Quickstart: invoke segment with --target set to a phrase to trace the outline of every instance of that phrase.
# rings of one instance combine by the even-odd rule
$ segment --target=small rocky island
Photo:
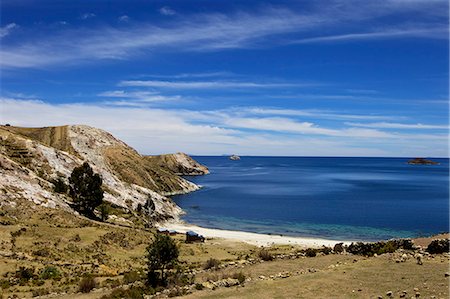
[[[230,156],[229,159],[232,160],[240,160],[240,157],[237,155],[234,154]]]
[[[413,165],[439,165],[440,163],[430,160],[423,158],[415,158],[408,161],[408,164]]]

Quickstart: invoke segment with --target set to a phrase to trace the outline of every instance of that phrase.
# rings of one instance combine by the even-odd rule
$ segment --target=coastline
[[[338,243],[343,243],[348,246],[352,242],[351,240],[343,241],[315,238],[299,237],[295,237],[279,235],[271,235],[240,231],[206,228],[190,224],[180,221],[173,221],[162,222],[158,227],[176,231],[179,233],[184,233],[188,231],[194,231],[199,234],[204,236],[206,238],[218,238],[242,242],[258,246],[285,245],[294,245],[306,247],[316,247],[314,248],[325,246],[332,247]]]

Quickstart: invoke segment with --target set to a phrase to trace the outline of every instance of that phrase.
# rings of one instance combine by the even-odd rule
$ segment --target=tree
[[[174,240],[166,235],[161,235],[157,234],[152,244],[147,247],[148,273],[148,282],[150,286],[155,287],[159,285],[166,285],[166,270],[175,265],[178,260],[179,250]]]
[[[84,214],[89,216],[93,216],[93,212],[96,207],[103,203],[103,199],[102,180],[99,174],[93,172],[93,171],[89,164],[86,162],[79,167],[76,167],[72,172],[69,181],[70,194],[74,201],[79,211]]]

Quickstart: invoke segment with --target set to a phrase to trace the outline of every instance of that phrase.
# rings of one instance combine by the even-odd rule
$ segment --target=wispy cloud
[[[247,109],[239,109],[242,111],[257,115],[267,115],[290,116],[296,116],[316,118],[321,119],[344,120],[384,120],[397,119],[401,117],[397,116],[376,115],[372,114],[370,115],[339,113],[323,110],[311,110],[289,109],[265,108],[249,108]]]
[[[84,20],[96,17],[96,14],[89,12],[90,13],[85,13],[80,16],[81,19]]]
[[[290,43],[297,44],[319,43],[330,42],[342,42],[356,40],[366,40],[383,39],[390,38],[409,37],[420,38],[443,39],[447,39],[449,31],[448,30],[448,26],[443,26],[438,28],[424,29],[423,28],[399,30],[382,30],[373,32],[357,33],[342,34],[327,36],[322,36],[309,38],[305,38],[293,41]]]
[[[157,93],[159,92],[145,91],[133,91],[116,90],[112,91],[106,91],[99,94],[98,96],[111,99],[113,100],[105,101],[102,103],[109,105],[122,106],[145,107],[152,103],[159,102],[178,101],[182,99],[182,97],[178,95],[172,96],[168,96]]]
[[[238,88],[271,88],[294,87],[301,87],[315,85],[311,83],[265,83],[249,82],[227,81],[171,81],[149,80],[130,80],[126,81],[120,81],[119,86],[149,87],[158,88],[183,89],[215,89]]]
[[[160,14],[167,16],[171,16],[176,14],[176,11],[171,8],[167,6],[164,6],[159,9]]]
[[[123,15],[119,17],[118,16],[118,21],[123,22],[128,22],[130,19],[131,18],[127,15]]]
[[[2,38],[10,34],[10,33],[13,29],[17,27],[17,24],[13,23],[11,23],[4,26],[5,27],[0,27],[0,38]]]
[[[374,4],[370,1],[328,1],[329,5],[319,5],[307,13],[289,9],[265,7],[251,13],[240,11],[228,14],[210,13],[184,16],[166,25],[158,25],[148,22],[136,24],[132,26],[106,27],[87,29],[64,30],[37,36],[31,36],[19,44],[3,44],[1,51],[1,67],[16,68],[42,67],[48,65],[77,63],[81,62],[110,59],[128,59],[133,56],[154,54],[160,51],[215,51],[240,48],[249,48],[285,45],[294,40],[300,43],[351,40],[349,39],[398,37],[443,38],[442,27],[435,27],[444,22],[442,17],[425,25],[420,24],[401,30],[401,18],[394,24],[386,24],[378,31],[364,22],[396,13],[401,13],[408,9],[422,7],[421,14],[426,15],[442,10],[441,6],[446,6],[439,2],[431,5],[424,2],[399,5],[395,2],[388,5]],[[368,30],[364,33],[347,32],[353,28],[352,24],[363,24]],[[333,32],[332,36],[316,36],[324,29]],[[91,12],[84,17],[92,17]]]
[[[417,124],[392,123],[388,122],[368,123],[358,123],[348,122],[347,125],[358,127],[374,128],[391,129],[415,129],[413,130],[422,129],[441,129],[448,130],[450,126],[446,125],[433,125],[417,123]]]

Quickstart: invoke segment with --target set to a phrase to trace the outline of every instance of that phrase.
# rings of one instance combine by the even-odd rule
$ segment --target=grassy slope
[[[57,149],[65,151],[72,154],[76,154],[70,142],[68,135],[68,126],[47,127],[39,128],[29,128],[9,126],[0,126],[0,128],[27,138],[38,141],[46,146],[53,147]]]
[[[27,202],[20,203],[17,208],[2,208],[0,212],[0,256],[0,278],[8,272],[13,273],[21,266],[36,268],[36,272],[50,264],[58,267],[63,274],[63,278],[58,281],[47,280],[43,286],[28,284],[22,286],[16,285],[2,291],[5,295],[17,294],[20,298],[32,296],[32,290],[45,289],[51,292],[68,292],[72,295],[61,295],[60,298],[98,298],[110,292],[112,283],[121,283],[122,273],[132,270],[142,270],[145,264],[144,256],[146,247],[152,240],[152,231],[116,226],[95,222],[61,211],[37,207]],[[312,258],[301,258],[232,266],[222,269],[198,273],[195,279],[198,283],[228,277],[231,273],[241,272],[252,279],[243,287],[221,288],[214,290],[197,291],[186,298],[376,298],[379,294],[385,297],[386,291],[393,291],[397,296],[405,289],[408,293],[408,298],[415,294],[414,288],[418,288],[422,297],[448,298],[448,279],[443,274],[448,271],[449,261],[448,256],[439,255],[424,260],[424,266],[417,265],[414,259],[410,258],[404,263],[395,263],[397,254],[386,254],[378,257],[368,258],[349,255],[331,255]],[[182,234],[175,237],[180,247],[180,260],[191,267],[201,269],[206,260],[212,257],[220,260],[224,263],[256,256],[257,248],[247,244],[222,240],[208,240],[203,244],[184,244]],[[86,273],[93,273],[103,289],[87,294],[75,294],[81,276]],[[15,256],[11,256],[11,233],[22,228],[27,228],[16,240]],[[271,253],[284,253],[295,252],[297,248],[289,246],[279,246],[271,249]],[[286,271],[293,275],[288,278],[260,280],[261,275],[268,277]],[[75,238],[76,234],[81,238],[78,242]],[[308,271],[315,268],[316,272]]]

